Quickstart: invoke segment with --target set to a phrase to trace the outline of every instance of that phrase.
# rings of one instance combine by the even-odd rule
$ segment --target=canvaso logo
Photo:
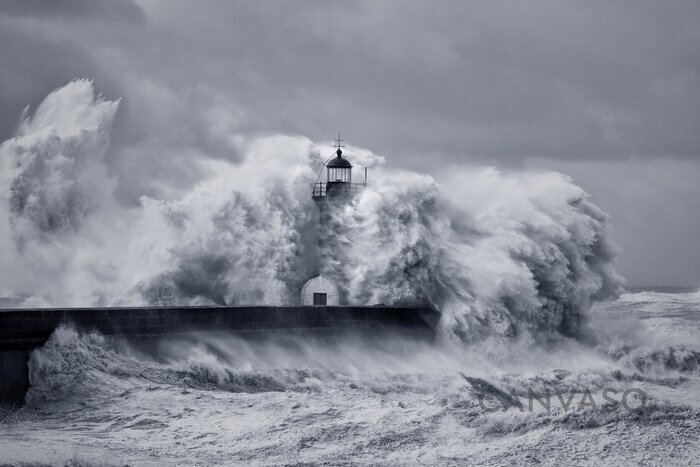
[[[529,387],[519,391],[514,388],[504,391],[483,380],[462,375],[472,385],[472,392],[476,395],[479,406],[484,411],[491,412],[502,410],[516,409],[522,412],[527,411],[531,412],[544,409],[549,413],[554,409],[560,408],[564,411],[581,411],[587,409],[606,411],[616,410],[620,407],[630,412],[639,411],[645,407],[648,399],[646,392],[639,388],[628,388],[623,391],[615,388],[606,388],[594,393],[587,389],[582,391],[554,392],[547,390],[538,392]]]

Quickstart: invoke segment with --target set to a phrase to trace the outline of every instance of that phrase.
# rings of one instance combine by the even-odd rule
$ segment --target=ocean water
[[[583,337],[546,344],[499,338],[470,345],[444,341],[416,341],[394,334],[371,339],[350,336],[336,339],[288,338],[251,342],[226,334],[198,334],[161,341],[146,351],[118,339],[60,328],[45,346],[35,351],[30,360],[32,385],[24,408],[4,415],[0,427],[0,462],[15,465],[220,465],[377,464],[500,465],[697,465],[700,449],[700,293],[672,293],[637,291],[593,306]]]

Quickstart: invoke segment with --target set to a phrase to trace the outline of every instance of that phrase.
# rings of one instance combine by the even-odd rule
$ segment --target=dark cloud
[[[139,21],[143,21],[143,12],[137,4],[130,0],[102,0],[98,1],[86,0],[4,0],[0,5],[0,14],[24,17],[57,18],[68,19],[89,19]]]
[[[299,132],[326,139],[331,127],[346,127],[354,139],[385,153],[397,152],[413,161],[427,152],[450,160],[456,152],[509,164],[531,157],[560,159],[650,157],[662,155],[685,158],[698,156],[700,114],[692,97],[700,91],[700,61],[695,50],[700,35],[694,26],[700,14],[698,3],[678,3],[672,8],[647,2],[588,2],[581,4],[541,1],[532,3],[444,2],[436,9],[432,3],[365,2],[330,5],[307,2],[209,2],[205,3],[173,2],[149,4],[147,13],[131,3],[83,2],[72,1],[41,8],[42,2],[10,2],[5,10],[35,15],[76,14],[112,17],[151,18],[147,27],[76,25],[55,35],[72,42],[111,72],[131,74],[131,80],[145,79],[183,99],[216,99],[222,95],[246,114],[246,123],[237,122],[238,130]],[[228,150],[214,144],[208,151]]]
[[[432,5],[379,2],[327,7],[304,3],[287,2],[283,4],[258,4],[217,7],[218,17],[193,16],[188,8],[170,10],[162,32],[175,53],[158,59],[164,65],[157,74],[168,73],[182,57],[190,57],[193,72],[162,78],[183,86],[198,78],[227,91],[249,110],[260,128],[302,131],[318,138],[326,137],[329,120],[351,128],[355,137],[376,149],[415,158],[429,151],[450,159],[455,151],[510,164],[529,157],[569,158],[654,157],[661,151],[676,157],[694,157],[700,136],[690,128],[698,122],[691,97],[700,85],[694,44],[698,38],[690,18],[697,17],[699,8],[689,3],[676,8],[686,13],[668,14],[665,7],[634,3],[577,5],[557,2],[511,3],[506,9],[490,2],[442,3],[439,9]]]

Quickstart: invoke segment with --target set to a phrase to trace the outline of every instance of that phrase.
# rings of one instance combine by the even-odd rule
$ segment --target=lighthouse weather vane
[[[343,148],[346,147],[342,144],[344,141],[345,140],[341,139],[341,135],[339,131],[338,136],[338,137],[334,145],[335,148]]]

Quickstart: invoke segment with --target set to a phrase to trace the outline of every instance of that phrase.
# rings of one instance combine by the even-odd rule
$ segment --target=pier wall
[[[397,327],[420,332],[432,332],[438,318],[437,313],[429,309],[408,307],[302,306],[290,307],[246,306],[240,307],[134,307],[39,309],[18,309],[0,310],[0,401],[22,401],[29,386],[28,373],[28,359],[31,351],[45,342],[60,324],[67,324],[86,331],[95,330],[106,335],[118,335],[128,337],[153,337],[199,331],[226,331],[243,334],[250,333],[296,331],[310,332],[325,331],[335,332],[354,331],[370,331],[383,327]]]

